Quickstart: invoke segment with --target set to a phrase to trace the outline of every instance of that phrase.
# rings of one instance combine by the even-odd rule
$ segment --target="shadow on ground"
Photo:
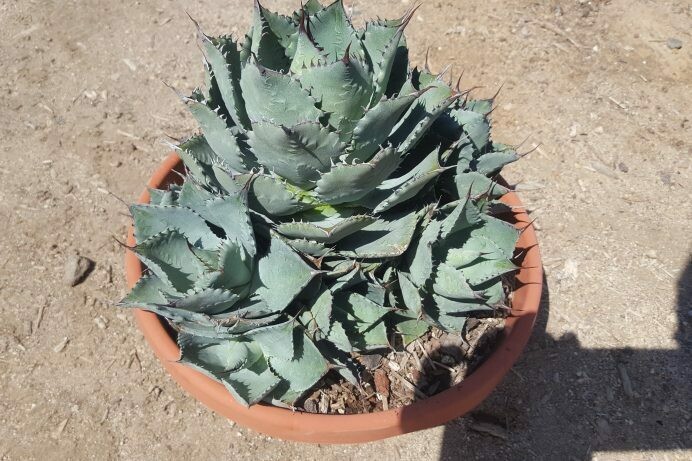
[[[601,349],[584,349],[572,333],[556,339],[545,332],[550,309],[549,290],[545,282],[541,309],[534,334],[523,357],[495,392],[468,417],[450,422],[445,428],[440,459],[447,460],[487,458],[489,454],[496,455],[496,459],[555,459],[576,460],[591,459],[592,452],[692,449],[692,422],[690,405],[692,401],[692,348],[688,318],[692,305],[692,258],[677,283],[678,345],[675,350]],[[496,435],[478,433],[473,427],[488,426],[498,428]],[[641,322],[641,335],[648,335],[647,320]]]

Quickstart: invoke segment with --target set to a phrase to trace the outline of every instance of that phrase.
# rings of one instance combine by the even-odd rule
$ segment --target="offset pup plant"
[[[291,16],[278,15],[256,3],[252,28],[241,42],[229,36],[210,37],[200,31],[207,71],[207,87],[182,98],[203,132],[175,146],[187,169],[184,181],[165,190],[151,190],[151,204],[131,206],[136,244],[132,249],[148,269],[120,306],[146,309],[168,319],[177,332],[182,362],[223,383],[237,400],[247,406],[262,401],[291,405],[332,369],[357,385],[359,372],[354,354],[390,347],[390,339],[397,334],[407,344],[433,328],[462,333],[467,318],[506,309],[507,300],[501,277],[517,269],[512,259],[519,231],[493,214],[507,189],[493,180],[503,166],[519,158],[515,150],[491,140],[489,116],[493,99],[473,100],[428,71],[410,68],[403,32],[414,11],[399,19],[368,22],[361,30],[353,28],[340,0],[326,7],[310,0]]]

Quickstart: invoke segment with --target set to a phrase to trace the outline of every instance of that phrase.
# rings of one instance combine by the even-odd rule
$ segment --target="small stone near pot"
[[[95,263],[90,259],[77,254],[73,254],[67,257],[64,270],[64,282],[69,286],[73,287],[84,281],[93,270]]]

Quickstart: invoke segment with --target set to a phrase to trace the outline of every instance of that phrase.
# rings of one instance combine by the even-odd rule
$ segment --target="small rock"
[[[304,405],[303,405],[305,410],[310,413],[316,413],[318,412],[318,408],[317,404],[314,400],[310,399],[309,399],[305,401]]]
[[[103,317],[99,316],[94,319],[94,322],[100,330],[101,328],[102,330],[107,328],[107,323],[105,319]]]
[[[155,399],[158,399],[162,392],[162,389],[159,387],[155,385],[153,385],[149,390],[149,392],[153,394]]]
[[[681,49],[683,45],[683,42],[679,39],[672,37],[671,37],[667,39],[666,44],[669,49]]]
[[[72,254],[68,258],[65,265],[64,274],[64,280],[66,284],[73,287],[84,281],[94,268],[95,263],[88,258],[76,254]]]
[[[618,168],[621,172],[626,173],[629,171],[628,167],[625,163],[621,162],[618,163]]]
[[[466,33],[466,28],[463,26],[455,26],[445,31],[445,35],[457,34],[461,35],[465,35]]]
[[[624,363],[618,363],[617,367],[624,392],[627,397],[634,397],[635,395],[632,384]]]
[[[64,337],[63,340],[54,347],[53,350],[55,353],[59,353],[63,351],[67,345],[69,341],[69,339],[68,337]]]
[[[612,433],[612,428],[608,422],[608,421],[602,418],[598,418],[596,422],[596,426],[598,437],[603,440],[609,438]]]
[[[618,178],[617,174],[611,168],[599,161],[594,161],[593,163],[592,161],[592,166],[595,171],[606,176],[616,179]]]
[[[578,276],[578,261],[571,259],[567,259],[564,264],[563,268],[559,276],[560,279],[567,279],[576,280]]]
[[[671,178],[672,176],[670,172],[666,172],[662,171],[660,173],[659,171],[659,176],[662,182],[667,185],[672,185],[673,183]]]
[[[569,136],[573,138],[577,136],[578,132],[578,126],[577,124],[573,124],[570,129]]]
[[[63,432],[68,422],[68,418],[67,418],[63,420],[62,420],[51,434],[51,438],[58,439]]]
[[[474,430],[474,431],[486,434],[505,440],[508,438],[506,429],[498,425],[492,423],[476,421],[471,424],[470,429]]]
[[[135,64],[130,60],[126,58],[122,59],[122,60],[127,67],[133,72],[137,70],[137,68]]]
[[[656,251],[654,250],[649,250],[645,252],[645,256],[648,258],[653,259],[657,259],[658,256]]]

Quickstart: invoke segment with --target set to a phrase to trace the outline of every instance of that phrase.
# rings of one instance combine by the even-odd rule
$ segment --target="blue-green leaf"
[[[304,188],[314,187],[311,182],[319,180],[319,173],[328,171],[333,159],[343,154],[346,146],[341,143],[337,134],[329,131],[317,122],[306,122],[291,126],[276,125],[268,122],[253,123],[253,131],[249,133],[249,142],[260,163],[275,173],[293,183]]]
[[[188,108],[198,122],[209,145],[217,156],[235,170],[242,172],[255,165],[250,153],[243,150],[239,141],[233,130],[228,127],[227,123],[217,111],[211,109],[204,103],[194,99],[190,98],[186,100]]]
[[[246,110],[251,122],[269,121],[277,125],[285,125],[290,126],[305,121],[314,122],[323,114],[315,105],[315,101],[310,94],[301,88],[300,84],[289,75],[283,74],[261,67],[249,61],[243,68],[240,82],[246,106]]]
[[[246,406],[251,405],[261,400],[271,392],[281,381],[281,380],[269,367],[266,359],[262,353],[258,345],[252,343],[248,343],[248,359],[243,367],[229,373],[222,378],[222,381],[225,386],[238,401]]]
[[[367,163],[339,164],[323,175],[317,182],[316,194],[319,199],[330,204],[337,204],[359,200],[373,190],[395,171],[399,165],[401,155],[391,148],[387,148],[382,150]]]
[[[270,22],[269,16],[274,14],[261,7],[258,1],[255,1],[255,5],[253,22],[250,34],[250,52],[262,66],[278,71],[284,71],[288,69],[290,61],[286,53],[285,47],[282,43],[286,43],[285,38],[279,38],[272,28],[271,25],[278,26],[275,21]]]
[[[131,205],[130,210],[134,221],[136,242],[140,243],[168,229],[176,229],[188,238],[193,245],[199,245],[203,248],[217,248],[220,242],[219,238],[213,234],[203,218],[191,209],[174,206],[148,205]]]
[[[342,119],[349,120],[357,120],[361,118],[367,108],[372,92],[372,83],[366,70],[360,61],[348,57],[330,64],[317,66],[304,69],[301,73],[299,78],[301,84],[304,88],[309,89],[312,96],[321,101],[321,109],[330,113],[330,125],[339,127],[339,123]]]
[[[258,279],[259,285],[255,291],[258,297],[264,301],[270,308],[276,311],[281,311],[287,307],[315,276],[316,272],[307,265],[298,254],[279,238],[272,237],[267,255],[258,261]]]
[[[389,258],[399,256],[405,252],[409,245],[416,229],[419,218],[418,213],[414,211],[407,213],[394,213],[380,219],[356,233],[338,242],[337,247],[338,253],[351,258]]]
[[[240,53],[236,42],[228,37],[222,37],[214,38],[203,35],[202,43],[215,80],[224,104],[235,125],[245,129],[249,129],[249,120],[245,111],[245,105],[240,86],[241,68]]]
[[[379,101],[373,108],[369,109],[357,123],[353,131],[353,135],[348,159],[353,160],[368,161],[372,155],[385,140],[404,112],[421,93],[420,92]]]
[[[318,222],[288,222],[277,225],[277,231],[285,236],[295,238],[312,240],[321,243],[328,244],[332,244],[364,228],[376,221],[376,218],[365,215],[355,215],[344,219],[334,225],[329,224],[326,226],[322,225]]]
[[[312,341],[302,331],[296,327],[293,331],[294,341],[294,356],[289,359],[284,356],[269,356],[269,366],[283,381],[272,393],[272,397],[287,403],[292,404],[323,377],[329,371],[329,364]]]

